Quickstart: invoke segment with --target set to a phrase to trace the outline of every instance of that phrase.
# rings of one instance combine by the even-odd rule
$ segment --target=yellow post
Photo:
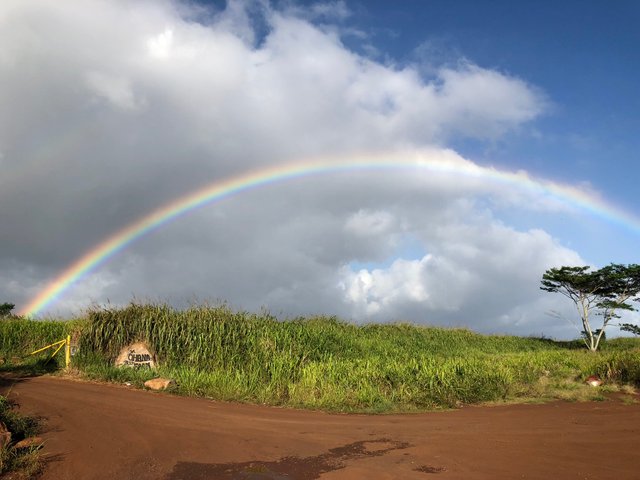
[[[71,338],[69,334],[66,339],[65,354],[65,368],[68,369],[70,364],[70,344]]]

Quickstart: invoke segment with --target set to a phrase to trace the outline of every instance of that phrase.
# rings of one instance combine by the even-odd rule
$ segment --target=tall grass
[[[56,349],[50,349],[32,356],[29,353],[63,339],[70,334],[76,337],[87,322],[82,320],[60,321],[51,320],[39,321],[16,317],[0,320],[0,372],[7,371],[24,374],[39,374],[54,371],[64,365],[64,350],[60,350],[54,358],[50,358]]]
[[[358,326],[330,317],[299,318],[281,322],[267,313],[257,314],[233,311],[226,307],[198,307],[177,311],[165,305],[132,305],[122,309],[102,309],[89,312],[83,327],[79,353],[74,359],[74,365],[90,377],[139,383],[151,376],[153,372],[113,368],[112,362],[123,347],[135,341],[146,341],[160,360],[159,373],[176,379],[180,391],[186,394],[225,399],[328,409],[367,411],[411,410],[522,397],[552,396],[572,382],[574,389],[580,380],[591,374],[598,374],[610,381],[640,384],[640,342],[627,339],[609,340],[597,355],[586,351],[576,342],[556,342],[546,339],[478,335],[468,330],[421,327],[404,324],[373,324]]]
[[[47,321],[35,321],[17,317],[0,320],[0,356],[7,357],[23,357],[32,351],[62,339],[67,335],[74,326],[74,322]]]

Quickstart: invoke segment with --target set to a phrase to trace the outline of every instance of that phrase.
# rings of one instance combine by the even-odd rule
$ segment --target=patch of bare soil
[[[636,447],[640,432],[640,404],[613,400],[601,402],[469,407],[454,411],[401,415],[341,415],[249,405],[233,404],[140,391],[117,386],[83,383],[49,376],[0,382],[0,391],[19,403],[22,412],[46,418],[43,449],[46,465],[42,480],[130,480],[205,480],[419,479],[639,479],[640,450]]]

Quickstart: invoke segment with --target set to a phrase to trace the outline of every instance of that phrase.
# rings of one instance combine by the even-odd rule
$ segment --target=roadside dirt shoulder
[[[108,385],[77,382],[51,376],[3,381],[0,390],[18,403],[22,412],[45,418],[45,449],[46,469],[42,480],[85,480],[120,479],[150,480],[247,479],[253,480],[370,479],[427,479],[435,475],[440,479],[637,479],[640,454],[637,444],[640,433],[640,405],[618,401],[475,407],[453,411],[402,415],[342,415],[249,405],[214,402],[204,399],[178,397]]]

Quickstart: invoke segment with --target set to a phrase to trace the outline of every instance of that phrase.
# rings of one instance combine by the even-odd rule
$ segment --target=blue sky
[[[427,56],[427,62],[440,61],[449,63],[465,58],[479,65],[517,76],[543,90],[551,104],[549,111],[534,122],[538,136],[529,131],[520,135],[515,134],[496,143],[455,141],[454,145],[460,152],[493,164],[526,169],[541,175],[568,181],[592,181],[631,210],[635,205],[634,176],[620,173],[633,171],[640,145],[637,133],[640,98],[637,94],[637,80],[640,68],[640,32],[637,27],[640,16],[640,3],[633,1],[602,2],[564,1],[515,2],[509,1],[389,1],[346,2],[352,14],[343,21],[367,34],[366,39],[345,36],[345,42],[357,49],[368,42],[398,64],[420,62],[422,55]]]
[[[267,309],[280,316],[329,314],[355,321],[398,321],[467,327],[484,332],[542,334],[565,339],[577,335],[573,325],[548,316],[550,310],[570,318],[572,305],[539,290],[540,275],[553,265],[636,263],[639,234],[636,196],[639,99],[637,93],[640,5],[636,2],[605,2],[349,1],[311,2],[244,0],[226,2],[144,1],[39,2],[35,0],[4,0],[0,8],[0,158],[0,222],[11,227],[0,231],[0,299],[24,308],[80,258],[111,235],[200,188],[266,168],[303,164],[313,157],[345,166],[359,156],[397,162],[399,171],[366,171],[305,176],[299,180],[265,185],[186,214],[130,244],[107,261],[85,271],[39,313],[45,315],[74,316],[91,305],[123,305],[135,298],[184,306],[194,301],[225,301],[242,310]],[[624,227],[577,205],[584,194],[595,204],[609,203],[633,215]],[[405,167],[427,163],[426,169]]]
[[[369,42],[385,56],[400,64],[420,62],[426,56],[427,62],[438,61],[449,63],[465,59],[482,66],[520,77],[543,91],[549,102],[548,111],[533,122],[530,128],[493,141],[456,139],[450,144],[460,153],[480,163],[512,169],[525,169],[540,176],[568,182],[588,182],[614,203],[633,213],[638,209],[637,185],[640,117],[640,97],[637,92],[637,80],[640,76],[640,31],[637,27],[640,16],[640,4],[634,1],[602,2],[566,1],[515,2],[509,1],[405,1],[393,2],[375,1],[347,3],[352,13],[344,22],[366,33],[365,43]],[[606,244],[619,243],[619,250],[601,255],[594,248],[590,256],[594,262],[636,262],[637,236],[624,231],[606,237]],[[354,48],[362,48],[363,39],[346,37]],[[588,241],[576,244],[588,249]]]

